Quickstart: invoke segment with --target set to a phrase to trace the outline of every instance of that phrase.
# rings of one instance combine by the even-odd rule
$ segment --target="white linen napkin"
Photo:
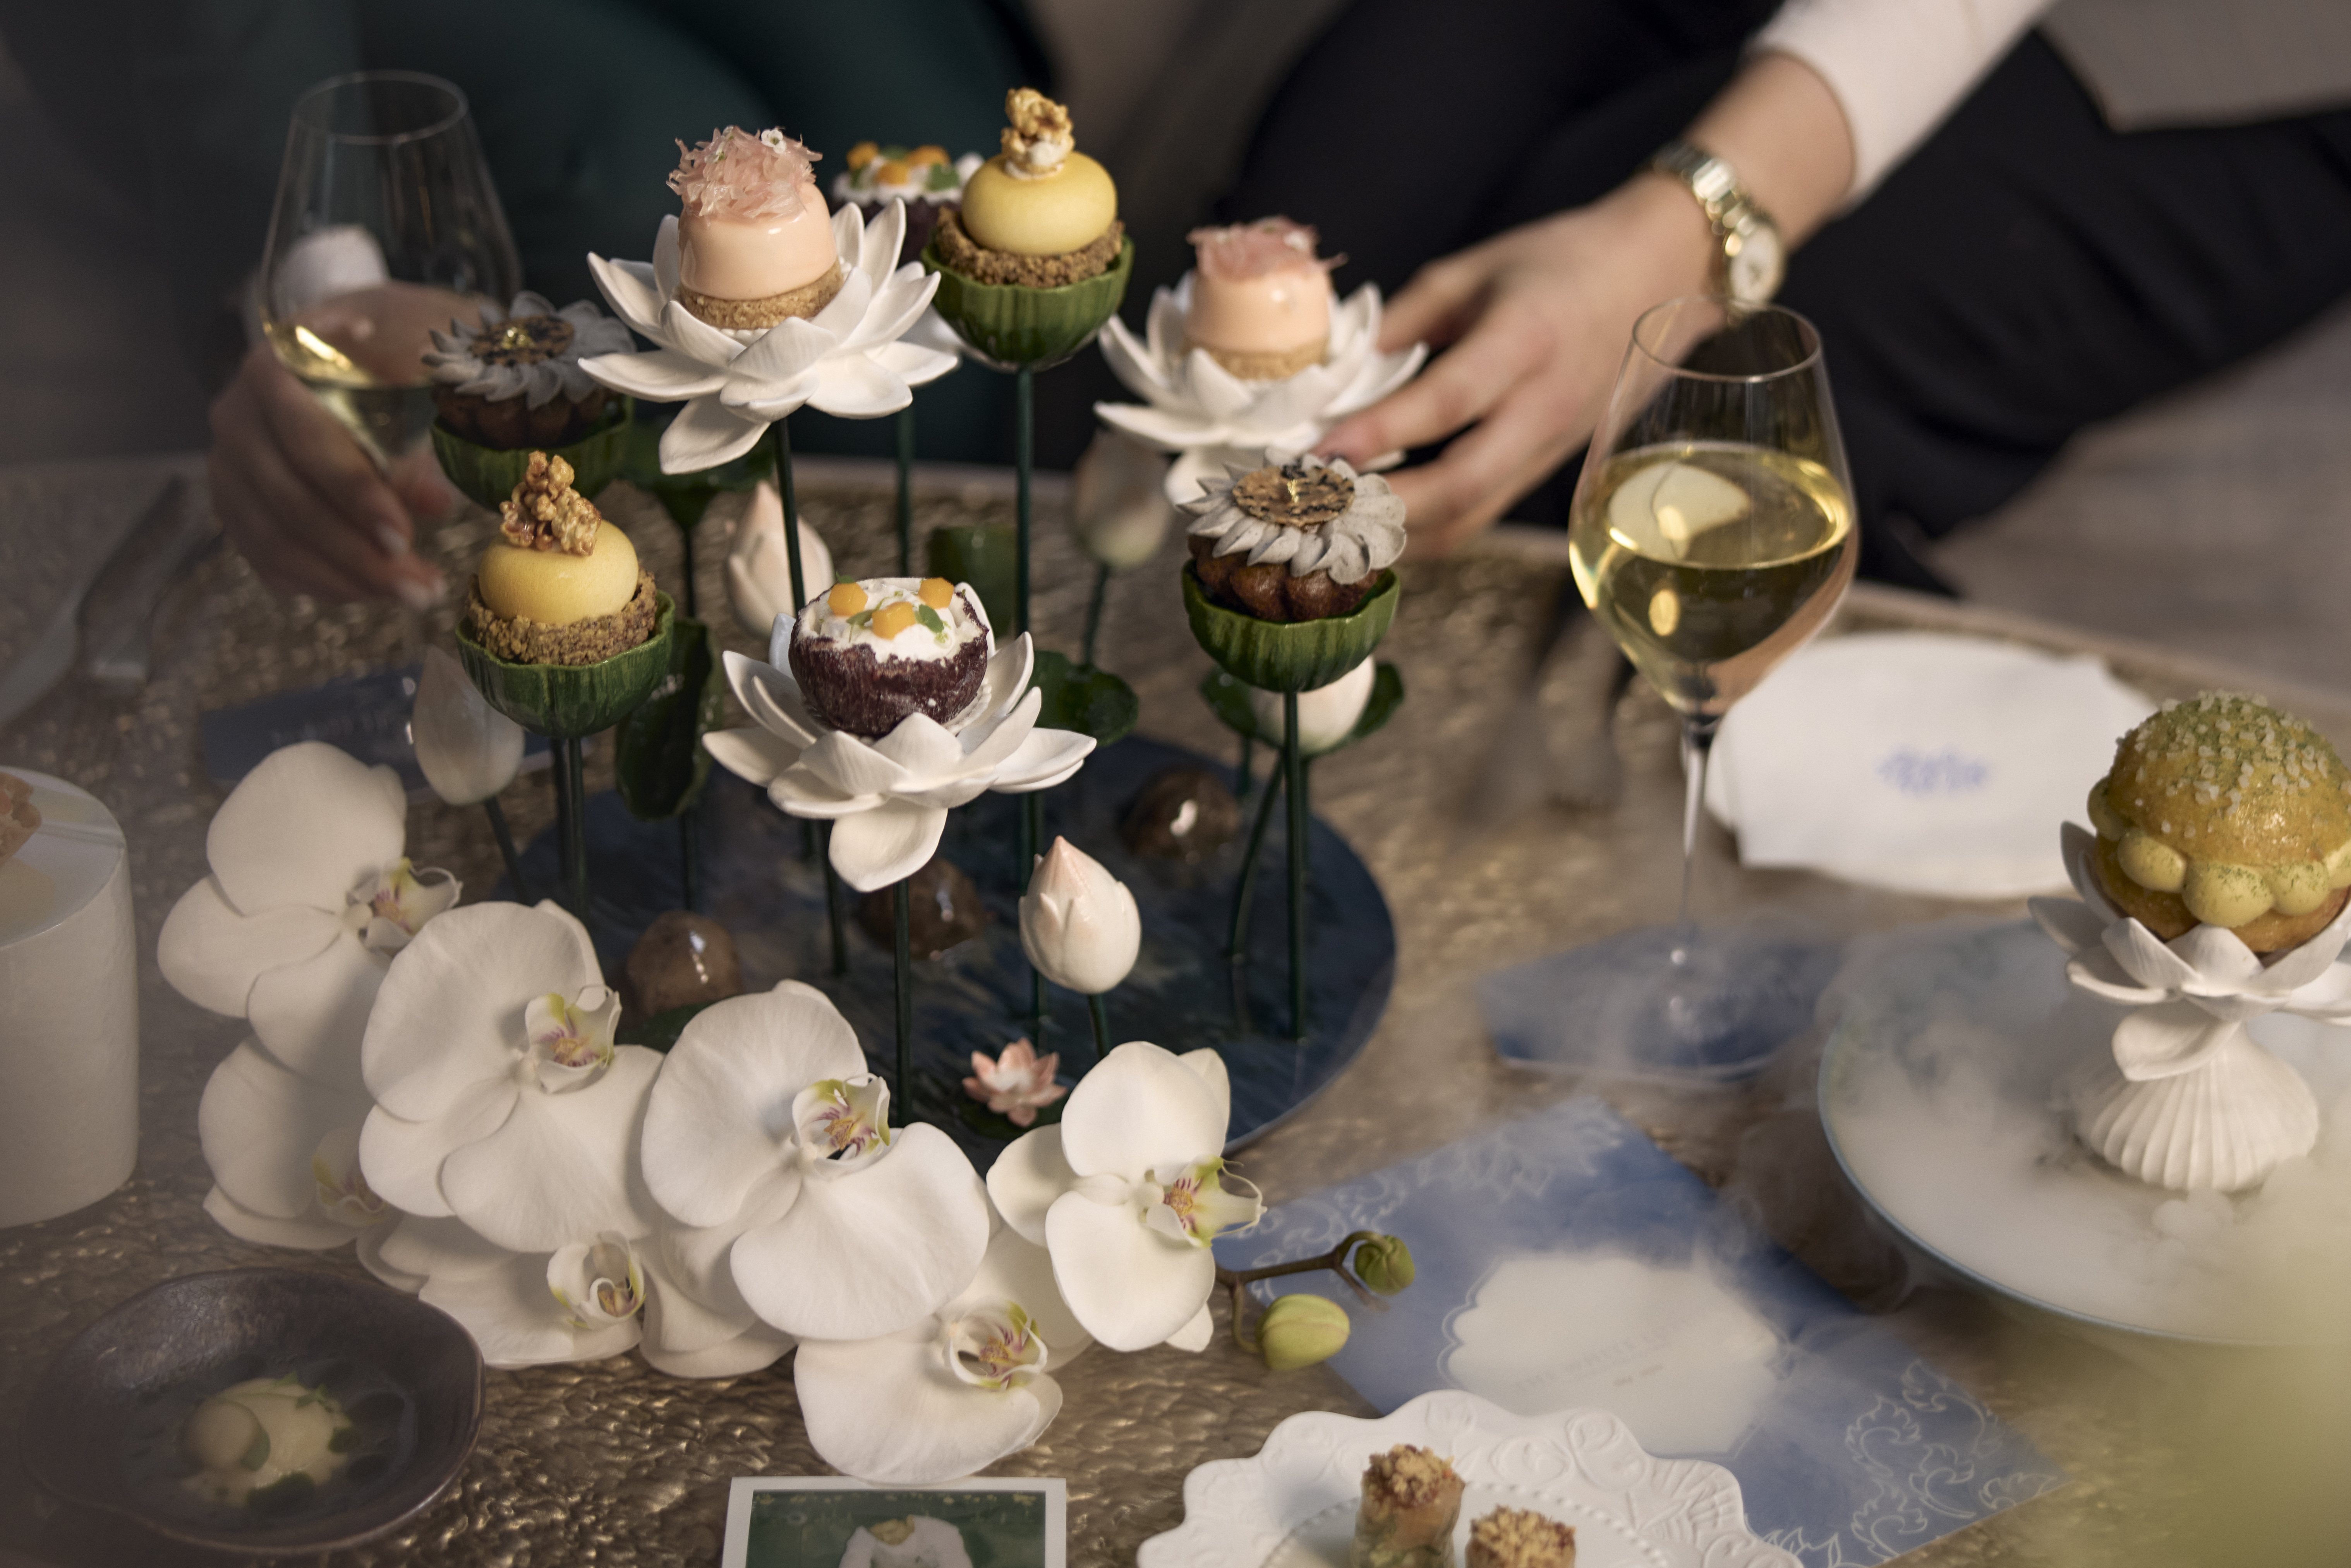
[[[2156,706],[2089,656],[2062,657],[2015,645],[1948,634],[1888,632],[1832,638],[1802,650],[1729,713],[1716,741],[1706,797],[1710,812],[1737,833],[1742,863],[1761,867],[1800,867],[1894,891],[1971,898],[2007,898],[2065,888],[2058,831],[2064,821],[2084,821],[2088,789],[2110,768],[2116,741]]]

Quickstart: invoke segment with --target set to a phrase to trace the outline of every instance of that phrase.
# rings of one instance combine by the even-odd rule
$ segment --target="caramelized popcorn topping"
[[[1245,514],[1259,521],[1297,528],[1314,527],[1332,521],[1345,514],[1354,498],[1355,485],[1348,476],[1331,466],[1310,467],[1299,461],[1284,465],[1267,465],[1239,478],[1232,489],[1233,501]]]
[[[500,531],[507,542],[518,548],[544,550],[559,549],[574,555],[591,555],[602,519],[594,506],[570,487],[575,472],[564,458],[536,451],[530,454],[527,471],[509,499],[500,505]]]
[[[1500,1506],[1475,1521],[1469,1537],[1468,1561],[1475,1568],[1562,1568],[1573,1563],[1575,1533],[1572,1528],[1531,1511]]]
[[[1364,1485],[1367,1500],[1375,1499],[1392,1510],[1424,1509],[1440,1500],[1449,1490],[1458,1491],[1461,1484],[1447,1459],[1424,1448],[1398,1444],[1384,1453],[1373,1457],[1364,1473]]]
[[[1074,146],[1073,125],[1068,109],[1029,88],[1019,88],[1007,94],[1006,113],[1010,124],[1001,132],[1000,146],[1008,170],[1025,177],[1039,177],[1056,172]]]

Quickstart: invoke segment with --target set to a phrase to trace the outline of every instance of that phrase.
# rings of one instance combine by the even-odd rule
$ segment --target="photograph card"
[[[1066,1485],[1059,1479],[975,1479],[940,1487],[883,1488],[840,1477],[737,1478],[730,1493],[721,1568],[1066,1568]]]

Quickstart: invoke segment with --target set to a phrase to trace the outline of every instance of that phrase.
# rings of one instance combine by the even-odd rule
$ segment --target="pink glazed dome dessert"
[[[1186,338],[1232,374],[1248,381],[1283,380],[1323,361],[1329,340],[1332,295],[1327,272],[1339,262],[1317,259],[1315,229],[1278,216],[1230,226],[1196,229],[1188,235],[1197,253],[1186,320]]]
[[[839,291],[843,284],[826,204],[815,183],[812,166],[819,155],[776,129],[753,135],[731,125],[692,149],[680,142],[681,161],[667,181],[681,199],[679,302],[696,317],[723,329],[763,330],[792,317],[814,317]]]

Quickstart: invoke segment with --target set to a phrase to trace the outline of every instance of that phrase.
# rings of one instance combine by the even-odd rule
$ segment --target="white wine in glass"
[[[295,106],[262,269],[261,326],[276,354],[381,466],[388,467],[422,441],[434,416],[431,381],[423,361],[431,329],[477,319],[482,300],[510,298],[520,280],[516,252],[461,91],[441,78],[404,72],[369,72],[332,78],[310,89]]]
[[[1640,674],[1682,716],[1686,768],[1681,906],[1673,928],[1634,932],[1564,956],[1562,982],[1575,987],[1620,1067],[1726,1076],[1750,1065],[1810,1017],[1812,977],[1827,978],[1820,949],[1785,936],[1699,932],[1692,921],[1692,870],[1710,744],[1726,711],[1823,625],[1853,579],[1859,547],[1847,467],[1815,329],[1793,312],[1695,297],[1660,304],[1638,320],[1610,403],[1590,448],[1571,508],[1570,560],[1584,601]]]

